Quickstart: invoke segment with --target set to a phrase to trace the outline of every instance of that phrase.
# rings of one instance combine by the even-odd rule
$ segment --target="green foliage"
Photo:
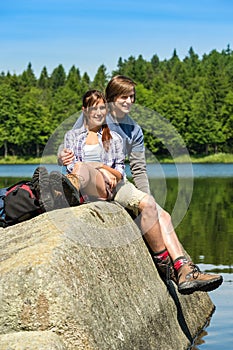
[[[93,81],[92,85],[94,89],[101,90],[99,91],[104,91],[106,85],[108,80],[107,70],[105,66],[103,65],[101,65],[98,69]]]
[[[136,109],[132,110],[132,115],[144,130],[146,149],[160,157],[167,157],[172,154],[178,156],[186,146],[191,155],[210,155],[220,153],[233,153],[233,53],[229,45],[221,52],[213,50],[200,59],[191,46],[186,57],[181,61],[175,49],[170,59],[161,61],[155,53],[148,62],[141,54],[137,57],[131,56],[127,59],[119,58],[117,67],[110,75],[121,74],[131,77],[136,83]],[[99,67],[92,81],[86,72],[81,76],[79,69],[73,65],[67,73],[61,63],[50,74],[44,66],[37,80],[30,62],[24,72],[20,75],[1,72],[0,78],[0,156],[22,156],[26,155],[35,156],[41,155],[48,140],[58,126],[71,116],[80,113],[83,93],[92,88],[104,90],[110,77],[104,64]]]
[[[12,134],[17,126],[16,118],[17,110],[17,95],[16,91],[7,84],[0,84],[0,147],[3,146],[4,150],[4,156],[7,157],[8,153],[9,144],[14,143],[14,138]]]

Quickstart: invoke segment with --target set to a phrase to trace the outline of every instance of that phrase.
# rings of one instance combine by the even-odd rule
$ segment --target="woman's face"
[[[89,127],[89,129],[92,129],[97,127],[101,127],[105,122],[107,111],[107,107],[104,101],[103,100],[99,100],[95,105],[88,107],[85,110],[85,114],[87,118],[87,123]]]

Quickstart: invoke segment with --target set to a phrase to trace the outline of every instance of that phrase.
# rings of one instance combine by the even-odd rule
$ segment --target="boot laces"
[[[67,177],[74,186],[78,189],[80,188],[80,177],[78,175],[70,173],[70,174],[65,175],[67,176]]]
[[[191,262],[188,263],[188,264],[192,271],[190,272],[195,280],[196,278],[197,280],[198,276],[202,273],[201,272],[198,266]]]

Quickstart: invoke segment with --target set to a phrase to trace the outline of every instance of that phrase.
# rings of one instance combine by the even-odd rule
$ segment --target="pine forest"
[[[31,62],[22,73],[18,75],[7,72],[1,72],[0,77],[0,157],[15,156],[27,156],[40,157],[49,138],[54,131],[64,120],[78,111],[81,111],[82,97],[85,92],[92,88],[103,90],[111,77],[117,74],[122,74],[130,77],[137,83],[136,90],[136,103],[158,113],[170,122],[176,129],[181,136],[190,154],[202,156],[219,152],[228,153],[233,153],[233,52],[229,46],[221,52],[214,50],[200,58],[191,47],[186,57],[181,61],[175,49],[170,59],[160,60],[156,53],[150,60],[145,60],[141,54],[136,58],[131,56],[127,59],[119,58],[116,69],[109,74],[104,63],[98,69],[92,81],[86,71],[82,76],[79,69],[74,64],[67,73],[61,63],[49,74],[45,65],[38,77],[35,76]],[[155,154],[159,156],[167,152],[163,146],[149,131],[152,125],[157,125],[152,113],[142,121],[146,146]]]

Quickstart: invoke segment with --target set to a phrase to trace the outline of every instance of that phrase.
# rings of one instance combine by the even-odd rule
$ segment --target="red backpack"
[[[5,227],[27,220],[36,216],[44,212],[45,211],[39,202],[39,199],[36,192],[33,184],[29,181],[22,181],[15,184],[8,188],[3,198],[4,203],[4,207],[2,215],[2,218],[0,218],[0,226]]]

